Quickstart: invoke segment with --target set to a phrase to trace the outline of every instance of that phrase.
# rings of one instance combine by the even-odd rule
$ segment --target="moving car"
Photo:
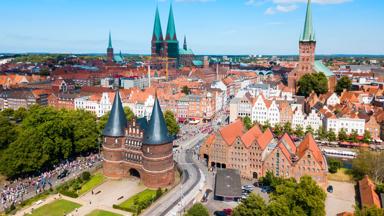
[[[329,193],[333,193],[333,186],[331,185],[330,184],[327,188],[327,190]]]

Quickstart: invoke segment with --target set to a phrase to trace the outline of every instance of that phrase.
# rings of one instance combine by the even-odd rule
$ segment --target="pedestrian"
[[[91,191],[92,195],[94,195],[94,190]]]

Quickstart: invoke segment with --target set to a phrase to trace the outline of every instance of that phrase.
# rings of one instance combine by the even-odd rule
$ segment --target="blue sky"
[[[0,0],[0,52],[54,52],[77,53],[106,52],[108,30],[112,31],[114,51],[121,51],[125,53],[149,53],[156,4],[157,0]],[[297,54],[298,40],[303,27],[305,14],[306,0],[174,0],[174,12],[178,37],[181,42],[183,37],[187,34],[188,44],[196,54]],[[317,54],[384,54],[384,0],[312,0],[313,15],[314,25],[318,42],[317,49]],[[170,0],[159,0],[158,4],[160,12],[163,30],[165,32],[168,15]]]

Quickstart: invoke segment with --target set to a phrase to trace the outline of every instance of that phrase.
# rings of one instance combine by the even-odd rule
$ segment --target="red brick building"
[[[304,175],[310,175],[317,183],[325,188],[327,184],[327,174],[328,170],[326,160],[311,134],[307,134],[301,143],[295,144],[289,135],[285,134],[279,138],[275,137],[269,128],[263,133],[257,125],[247,131],[240,119],[233,123],[222,128],[213,134],[210,135],[200,149],[200,156],[205,159],[209,167],[227,168],[238,169],[242,178],[249,179],[257,179],[265,175],[268,171],[272,172],[277,176],[288,178],[292,177],[298,179]]]
[[[312,15],[311,4],[310,0],[308,0],[306,15],[303,33],[300,39],[299,44],[299,60],[298,64],[294,70],[289,73],[288,78],[288,87],[293,89],[298,90],[298,83],[301,77],[306,74],[322,72],[327,76],[328,82],[328,87],[329,91],[333,91],[336,85],[336,77],[327,67],[323,65],[321,61],[315,61],[316,39],[315,32],[313,28],[312,19]]]
[[[131,176],[135,176],[140,177],[145,186],[152,188],[167,187],[174,183],[175,169],[173,158],[173,138],[169,135],[157,96],[156,97],[150,121],[149,122],[144,118],[129,122],[126,120],[119,93],[116,93],[112,109],[106,126],[103,131],[103,171],[105,176],[112,178],[119,179]]]

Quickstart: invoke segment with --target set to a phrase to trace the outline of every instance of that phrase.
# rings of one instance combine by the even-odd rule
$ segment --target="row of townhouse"
[[[209,136],[201,146],[199,154],[200,158],[205,160],[208,166],[213,167],[238,169],[242,178],[249,179],[257,179],[266,175],[268,171],[272,172],[277,176],[288,178],[292,177],[298,179],[304,175],[309,175],[323,187],[327,186],[327,173],[328,169],[326,160],[310,132],[306,135],[302,142],[297,144],[291,139],[290,135],[285,134],[279,138],[275,137],[269,128],[263,133],[257,125],[247,131],[241,120],[236,120],[235,122],[223,127]]]
[[[34,89],[10,89],[6,90],[0,91],[0,110],[7,109],[11,109],[16,110],[20,108],[26,108],[26,109],[33,105],[40,105],[44,106],[48,105],[48,97],[50,93],[46,90]]]
[[[275,99],[269,100],[265,98],[263,94],[260,94],[254,98],[250,93],[246,93],[243,97],[237,97],[231,100],[230,107],[230,122],[234,122],[239,118],[243,118],[247,115],[253,122],[257,122],[261,124],[269,123],[270,125],[274,126],[278,124],[283,124],[287,122],[291,122],[293,128],[300,126],[305,128],[308,126],[315,130],[322,126],[320,115],[313,109],[308,115],[303,112],[302,105],[284,100],[279,100]]]
[[[82,96],[78,98],[74,99],[74,105],[75,109],[79,109],[88,111],[95,114],[97,117],[101,117],[107,113],[111,110],[114,97],[115,93],[111,92],[106,92],[102,93],[97,93],[87,96]]]

